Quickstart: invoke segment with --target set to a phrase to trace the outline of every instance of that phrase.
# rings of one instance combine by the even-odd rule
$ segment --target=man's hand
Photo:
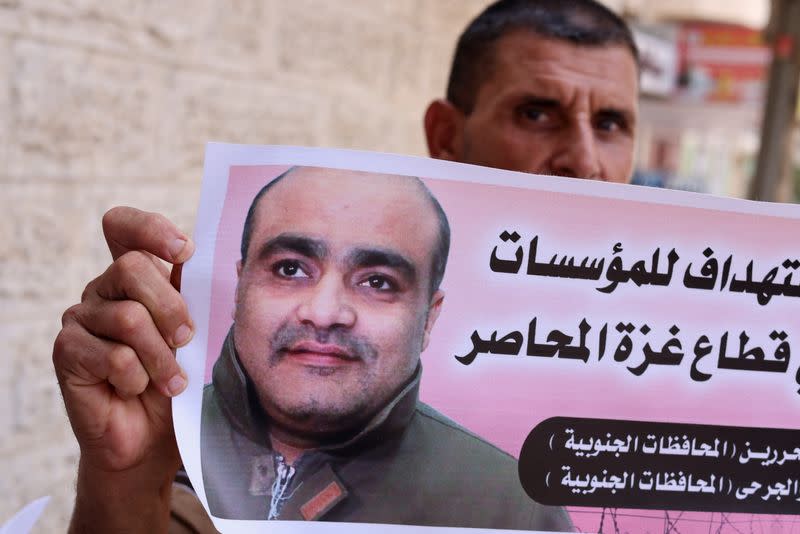
[[[164,498],[180,461],[172,425],[171,398],[186,389],[186,376],[175,360],[174,349],[186,344],[193,336],[193,326],[185,303],[177,290],[181,265],[193,254],[193,243],[163,216],[123,207],[110,210],[103,218],[104,233],[114,261],[104,273],[87,285],[80,303],[68,309],[62,319],[63,327],[55,342],[53,360],[69,418],[81,449],[77,500],[73,528],[81,531],[85,519],[101,530],[114,526],[104,520],[125,520],[119,506],[128,507],[127,514],[145,530],[154,526],[143,514],[156,511],[145,501]],[[151,510],[136,510],[137,499]],[[172,283],[170,271],[159,259],[173,264]],[[158,521],[164,518],[163,506],[158,506]]]

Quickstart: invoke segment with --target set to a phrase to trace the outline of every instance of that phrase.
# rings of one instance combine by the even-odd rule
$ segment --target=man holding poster
[[[173,477],[180,464],[174,433],[169,399],[186,389],[186,376],[174,361],[171,350],[190,342],[194,324],[181,297],[169,283],[169,274],[154,256],[179,266],[193,254],[193,243],[163,217],[123,208],[110,211],[104,219],[104,228],[114,261],[109,270],[88,285],[81,303],[64,313],[64,327],[56,342],[54,360],[66,407],[82,450],[73,529],[116,530],[136,522],[143,532],[160,530],[168,520],[170,507],[193,510],[194,518],[203,515],[199,503],[180,488],[171,493]],[[626,182],[631,175],[636,124],[637,52],[628,28],[617,16],[595,1],[500,0],[478,16],[463,34],[456,52],[446,100],[433,101],[425,115],[425,129],[431,157],[537,173]],[[208,528],[199,519],[193,529]],[[173,275],[174,286],[179,278],[179,268]],[[181,521],[192,522],[181,512]]]
[[[572,527],[563,509],[539,505],[525,495],[517,479],[517,461],[416,399],[421,376],[420,352],[425,349],[445,297],[440,288],[450,243],[449,223],[439,203],[418,178],[296,166],[262,187],[251,205],[244,223],[232,326],[204,392],[201,443],[204,483],[212,515],[229,519],[288,519],[562,531]]]

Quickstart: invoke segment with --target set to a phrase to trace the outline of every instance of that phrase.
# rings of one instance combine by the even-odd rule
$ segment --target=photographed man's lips
[[[358,358],[350,354],[347,350],[336,344],[328,344],[311,341],[301,341],[286,348],[285,352],[287,356],[298,362],[306,365],[322,367],[331,366],[339,366],[358,361]]]

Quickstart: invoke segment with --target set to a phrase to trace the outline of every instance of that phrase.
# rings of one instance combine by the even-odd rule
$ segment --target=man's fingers
[[[100,340],[108,345],[105,349],[106,357],[97,363],[106,363],[105,372],[109,383],[114,387],[118,395],[125,399],[132,398],[144,392],[150,380],[149,376],[137,354],[131,347],[121,344]]]
[[[171,285],[178,291],[180,292],[181,288],[181,277],[183,264],[175,264],[172,269],[169,276]]]
[[[186,345],[193,335],[193,325],[184,300],[146,253],[136,251],[127,253],[114,262],[104,274],[90,284],[90,299],[92,291],[103,300],[131,300],[140,303],[152,318],[154,324],[167,344],[174,348]],[[112,335],[111,339],[118,339]]]
[[[125,345],[96,337],[86,330],[75,319],[80,315],[80,311],[67,311],[64,320],[65,325],[55,341],[53,359],[57,375],[66,395],[85,393],[105,382],[110,383],[121,398],[128,398],[141,394],[146,388],[150,379],[145,369],[133,349]],[[68,407],[80,405],[91,406],[91,400],[86,399],[79,403],[68,403]],[[94,394],[107,395],[100,391]],[[93,417],[88,412],[85,417]],[[92,425],[92,421],[87,422]]]
[[[165,217],[159,214],[147,212],[129,207],[115,207],[108,211],[104,216],[102,221],[104,234],[110,251],[115,260],[129,251],[136,250],[146,251],[170,263],[182,263],[189,259],[194,251],[194,245],[190,238],[183,233]]]
[[[134,390],[136,395],[144,391],[148,380],[142,382],[139,369],[149,378],[162,394],[171,397],[181,393],[186,385],[186,376],[180,368],[171,349],[164,340],[156,327],[148,310],[138,302],[128,300],[122,301],[101,300],[90,306],[86,306],[76,313],[77,319],[89,333],[105,340],[114,340],[104,357],[106,368],[100,366],[95,369],[122,393],[129,394]]]

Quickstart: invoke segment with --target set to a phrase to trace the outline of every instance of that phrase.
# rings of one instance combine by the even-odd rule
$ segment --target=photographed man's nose
[[[301,323],[310,324],[320,329],[336,327],[343,327],[348,328],[354,325],[356,318],[356,313],[348,299],[347,291],[342,281],[335,276],[323,276],[314,287],[308,289],[304,299],[297,308],[298,319]]]
[[[591,124],[576,124],[562,139],[550,161],[550,173],[560,176],[566,176],[578,178],[598,180],[602,178],[594,132]]]

